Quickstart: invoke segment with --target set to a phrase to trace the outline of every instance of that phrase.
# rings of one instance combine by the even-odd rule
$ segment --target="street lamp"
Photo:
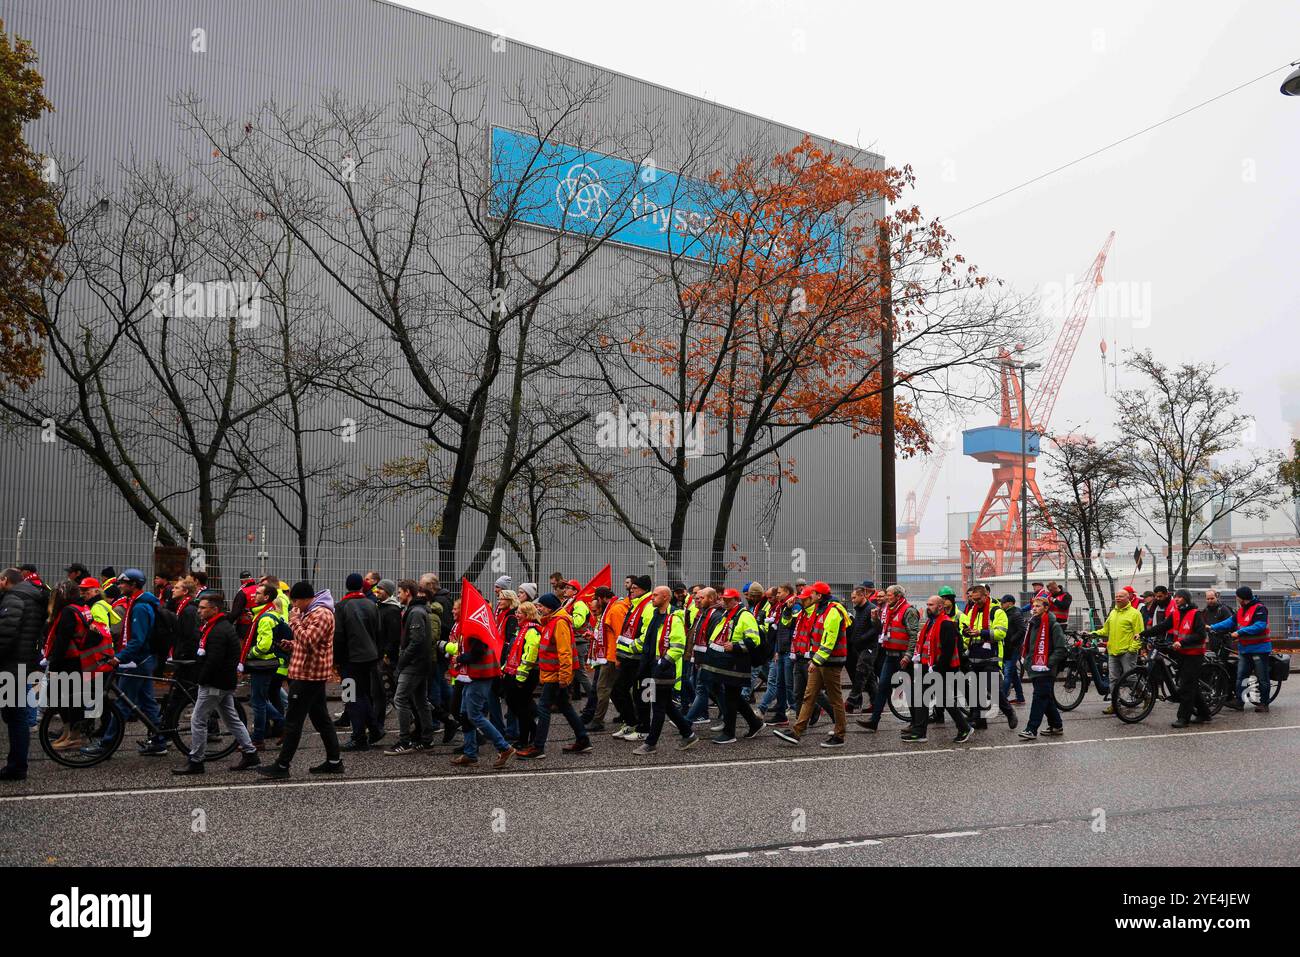
[[[1284,95],[1291,96],[1300,96],[1300,61],[1295,61],[1290,65],[1296,68],[1285,78],[1280,88],[1280,92]]]
[[[1037,362],[1017,365],[1019,376],[1020,396],[1021,480],[1021,527],[1022,549],[1022,597],[1028,594],[1028,565],[1029,559],[1028,528],[1027,475],[1027,421],[1028,405],[1025,388],[1025,370],[1036,370],[1042,367]]]

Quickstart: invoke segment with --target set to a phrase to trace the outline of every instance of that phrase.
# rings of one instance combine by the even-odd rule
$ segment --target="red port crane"
[[[916,489],[909,491],[907,496],[902,520],[897,529],[897,536],[906,543],[906,560],[909,564],[915,562],[915,545],[920,526],[938,477],[941,472],[949,447],[948,443],[940,445],[927,464],[926,471],[918,485],[920,492],[919,498]]]
[[[1115,235],[1112,230],[1085,275],[1076,283],[1074,299],[1056,342],[1046,362],[1037,393],[1027,408],[1020,386],[1018,357],[1004,350],[1000,355],[1001,414],[997,425],[963,431],[963,453],[994,466],[991,485],[968,538],[961,543],[962,581],[965,586],[972,571],[977,578],[1002,576],[1018,565],[1008,561],[1022,554],[1020,496],[1031,493],[1042,515],[1047,516],[1033,466],[1063,381],[1091,311],[1097,290],[1103,280],[1103,269]],[[1044,556],[1060,553],[1060,540],[1048,517],[1046,523],[1029,523],[1028,566],[1032,571]],[[1027,431],[1025,463],[1021,459],[1021,422]]]

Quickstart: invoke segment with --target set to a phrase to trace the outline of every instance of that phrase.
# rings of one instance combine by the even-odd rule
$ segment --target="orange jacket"
[[[629,612],[629,602],[623,597],[614,597],[607,608],[603,621],[603,628],[605,643],[605,651],[604,656],[610,663],[617,660],[617,638],[623,627],[626,617]]]
[[[557,683],[566,688],[573,682],[574,635],[572,619],[566,611],[561,610],[552,614],[542,625],[550,625],[550,639],[553,644],[554,663],[549,661],[550,655],[545,647],[539,649],[538,667],[540,683]],[[545,646],[547,630],[544,626],[542,642]]]

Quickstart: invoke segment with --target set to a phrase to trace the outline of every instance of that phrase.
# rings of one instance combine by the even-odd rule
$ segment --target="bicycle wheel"
[[[1156,698],[1155,689],[1145,668],[1135,668],[1125,673],[1112,687],[1112,703],[1116,715],[1124,723],[1137,723],[1145,719],[1152,712]]]
[[[907,691],[908,685],[904,684],[892,687],[888,696],[889,711],[899,720],[907,723],[911,723],[911,709]]]
[[[194,702],[186,700],[172,709],[172,714],[164,721],[165,733],[179,750],[188,755],[192,749],[191,722]],[[219,715],[214,711],[209,719],[207,745],[205,752],[205,759],[219,759],[229,756],[237,747],[236,737],[221,726]],[[235,699],[235,708],[241,722],[248,728],[249,724],[241,700]]]
[[[1269,701],[1271,704],[1278,696],[1283,682],[1275,681],[1271,681],[1270,684],[1271,688],[1270,692]]]
[[[43,751],[55,762],[66,767],[76,768],[89,767],[109,759],[116,751],[122,742],[125,731],[125,723],[113,712],[109,711],[100,718],[67,723],[56,709],[47,709],[39,722],[38,739]],[[62,739],[68,732],[83,741],[75,747],[55,748],[54,743]],[[96,741],[100,742],[100,747],[90,750]]]
[[[1199,681],[1202,697],[1210,714],[1217,715],[1222,708],[1228,696],[1233,690],[1226,671],[1222,667],[1213,664],[1203,669]]]
[[[1078,707],[1086,695],[1086,679],[1074,662],[1066,662],[1060,669],[1053,684],[1052,693],[1058,708],[1064,711],[1071,711]]]

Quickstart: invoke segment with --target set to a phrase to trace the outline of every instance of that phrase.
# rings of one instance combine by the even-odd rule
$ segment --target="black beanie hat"
[[[543,606],[552,611],[559,609],[562,603],[558,597],[552,593],[549,592],[542,595],[538,600],[538,604]]]
[[[291,588],[289,594],[290,599],[297,600],[313,598],[316,593],[313,584],[308,581],[297,581]]]
[[[1243,585],[1237,588],[1235,593],[1238,598],[1248,603],[1254,600],[1253,590],[1248,586]]]
[[[643,574],[633,578],[634,583],[645,592],[649,592],[653,586],[653,580],[649,575]]]

